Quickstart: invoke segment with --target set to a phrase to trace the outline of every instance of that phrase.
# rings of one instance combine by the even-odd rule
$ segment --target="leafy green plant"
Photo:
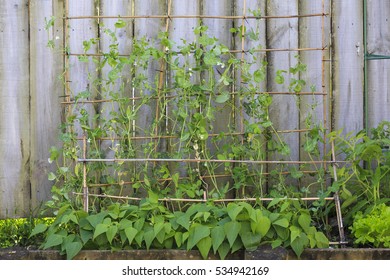
[[[373,207],[365,213],[359,212],[354,216],[354,220],[352,225],[350,228],[355,239],[354,243],[358,245],[371,245],[377,248],[381,247],[390,248],[390,206],[383,204],[378,204]]]
[[[277,199],[270,203],[267,208],[261,207],[256,207],[244,202],[230,203],[226,206],[207,204],[194,204],[184,211],[170,211],[159,203],[156,195],[150,194],[149,198],[144,200],[139,206],[115,203],[95,214],[88,214],[83,211],[64,207],[60,210],[54,223],[49,226],[42,224],[37,225],[31,236],[44,233],[46,237],[41,249],[57,248],[70,259],[74,258],[81,249],[106,249],[110,250],[131,249],[148,249],[152,248],[167,249],[177,248],[187,250],[198,249],[203,258],[207,258],[210,252],[217,254],[223,259],[229,254],[241,249],[252,250],[263,244],[270,244],[274,247],[282,246],[293,249],[299,257],[305,248],[312,247],[327,248],[329,241],[323,233],[317,231],[307,210],[303,210],[299,202],[282,199]]]
[[[61,131],[62,149],[52,148],[49,161],[57,164],[57,172],[49,173],[49,179],[54,182],[53,199],[46,204],[54,210],[68,203],[77,209],[82,201],[72,193],[79,193],[82,182],[82,169],[80,163],[74,161],[81,157],[83,149],[80,138],[85,137],[87,141],[87,158],[102,159],[109,155],[117,159],[150,158],[169,158],[174,159],[195,158],[206,162],[182,164],[178,163],[166,164],[158,162],[150,163],[119,162],[111,165],[100,162],[87,163],[87,184],[96,186],[95,192],[119,196],[130,193],[135,196],[150,191],[178,199],[200,197],[223,198],[232,193],[238,198],[255,195],[263,197],[268,194],[264,192],[266,183],[265,166],[228,163],[215,163],[211,160],[241,160],[264,161],[270,157],[289,159],[290,148],[274,125],[269,113],[273,97],[269,94],[261,92],[260,85],[266,79],[267,61],[259,61],[255,49],[248,51],[248,60],[241,60],[216,38],[208,34],[208,27],[201,25],[194,29],[195,41],[181,40],[181,43],[171,41],[166,32],[160,33],[156,39],[142,38],[132,41],[132,52],[125,56],[120,55],[117,31],[126,26],[126,22],[119,18],[113,30],[103,27],[102,31],[111,41],[108,50],[99,59],[86,53],[99,42],[99,38],[86,39],[82,44],[85,53],[79,56],[80,63],[93,64],[98,75],[88,74],[89,86],[86,90],[70,93],[73,103],[69,108]],[[275,83],[284,84],[288,77],[290,82],[286,86],[291,92],[299,93],[307,83],[301,79],[301,74],[306,71],[306,66],[296,57],[297,62],[287,70],[276,70]],[[277,183],[272,185],[277,190],[277,196],[295,196],[296,186],[286,186],[285,179],[290,174],[293,179],[299,179],[303,173],[295,167],[291,168],[282,164],[276,177]],[[305,150],[309,155],[315,153],[323,131],[316,124],[310,123]],[[224,111],[231,111],[223,132],[213,133],[217,115]],[[142,112],[151,109],[157,112],[149,127],[137,127]],[[157,61],[168,70],[152,80],[148,69],[150,61]],[[247,115],[243,120],[244,136],[237,135],[237,117],[240,111]],[[92,106],[87,101],[94,98],[108,100],[110,105]],[[98,197],[92,205],[98,209],[102,204],[112,202]],[[139,133],[152,140],[139,141],[134,139]],[[235,80],[236,73],[240,73],[241,83]],[[47,24],[48,28],[54,24],[52,18]],[[232,179],[227,181],[218,178],[222,176]],[[322,175],[317,182],[324,181]],[[129,89],[134,93],[130,98]]]
[[[335,141],[337,151],[340,157],[344,157],[348,163],[337,168],[337,174],[338,180],[332,185],[332,190],[339,190],[341,198],[343,199],[342,208],[345,213],[345,219],[347,224],[351,224],[353,215],[360,211],[363,211],[369,207],[382,203],[388,203],[390,200],[389,186],[390,164],[390,154],[384,149],[390,145],[390,140],[385,129],[386,122],[382,122],[378,127],[373,129],[372,136],[368,136],[363,130],[355,135],[351,133],[344,136],[341,135],[341,131],[332,132],[329,136],[331,141]]]
[[[0,220],[0,248],[5,248],[18,246],[23,247],[32,246],[36,245],[43,241],[39,235],[35,238],[30,238],[31,233],[37,224],[43,224],[48,225],[55,219],[49,218],[37,218],[29,217],[31,218],[8,219]]]
[[[318,220],[299,199],[310,192],[300,190],[296,183],[303,177],[303,168],[281,164],[268,175],[266,165],[240,163],[242,159],[255,162],[265,161],[271,157],[285,160],[289,159],[291,150],[271,118],[272,95],[262,92],[261,84],[267,79],[267,62],[259,57],[255,47],[244,54],[249,59],[240,59],[216,38],[208,33],[208,27],[201,25],[195,28],[193,41],[172,42],[166,32],[161,32],[157,38],[141,38],[132,40],[132,52],[126,55],[120,54],[117,31],[126,26],[126,22],[120,18],[111,29],[102,26],[101,33],[110,39],[108,50],[95,57],[86,54],[99,42],[100,38],[91,38],[82,42],[84,53],[78,57],[80,63],[95,68],[88,76],[88,88],[79,92],[69,92],[71,101],[61,131],[62,149],[51,148],[49,161],[57,165],[57,171],[49,174],[49,180],[54,181],[53,198],[45,206],[58,216],[52,225],[38,225],[30,236],[45,235],[42,249],[57,248],[71,260],[82,249],[139,249],[162,248],[199,249],[205,259],[210,251],[222,257],[241,249],[254,249],[263,244],[292,248],[299,257],[306,247],[328,247],[328,238],[316,229]],[[287,70],[276,70],[275,83],[282,85],[293,94],[301,92],[307,83],[301,78],[307,67],[296,56],[296,63]],[[307,132],[305,136],[304,150],[313,161],[320,155],[318,145],[322,140],[324,131],[309,113],[306,119]],[[92,193],[99,195],[90,202],[90,213],[82,212],[80,197],[84,171],[78,159],[84,156],[95,159],[116,158],[115,163],[89,162],[86,166],[86,182]],[[232,196],[236,198],[259,197],[277,197],[266,207],[258,202],[255,206],[243,202],[214,204],[214,200]],[[242,26],[230,30],[233,36],[238,36],[242,39],[258,40],[259,30],[247,30]],[[142,198],[139,205],[113,203],[113,197],[126,200],[129,196]],[[155,112],[149,125],[140,127],[145,110]],[[132,162],[125,160],[140,159],[179,159],[176,163],[142,161]],[[186,199],[207,198],[208,204],[186,205]],[[214,129],[222,112],[228,116],[217,134]],[[159,74],[151,79],[150,63],[159,62]],[[313,184],[324,185],[324,171],[317,167],[318,178]],[[100,99],[108,101],[102,105],[91,105],[91,100]],[[193,159],[192,163],[180,163],[180,159]],[[250,11],[256,17],[261,18],[259,11]],[[238,130],[238,115],[243,119]],[[54,25],[51,19],[46,26]],[[167,203],[159,203],[163,197]]]

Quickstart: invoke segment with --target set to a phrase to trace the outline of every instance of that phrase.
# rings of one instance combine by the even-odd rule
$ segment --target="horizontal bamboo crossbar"
[[[145,183],[145,181],[143,180],[139,180],[135,181],[131,181],[133,182],[127,181],[111,183],[90,183],[89,186],[90,188],[107,187],[114,186],[129,185],[133,185],[136,183]],[[213,175],[207,175],[199,176],[200,179],[205,180],[203,179],[216,178],[228,178],[232,177],[232,174],[217,174]],[[159,179],[156,181],[160,183],[173,181],[173,178],[169,178]],[[302,173],[307,174],[314,174],[319,172],[317,171],[301,171]],[[280,172],[277,174],[286,175],[290,174],[292,173],[287,171],[285,172]],[[186,180],[190,179],[190,177],[179,177],[178,180]],[[267,176],[271,175],[271,173],[269,172],[264,172],[260,175]],[[257,174],[249,174],[248,177],[253,177],[259,175]]]
[[[177,135],[161,135],[159,136],[132,136],[127,138],[127,139],[134,140],[145,140],[164,139],[178,139],[181,137]],[[221,136],[222,133],[225,137],[226,136],[242,136],[246,134],[244,132],[226,133],[221,132],[221,133],[217,134],[216,133],[207,135],[210,137],[216,137]],[[276,131],[276,133],[284,134],[291,133],[296,133],[307,132],[311,130],[309,129],[294,129],[290,130],[284,130]],[[97,137],[96,140],[101,141],[110,141],[123,139],[121,137],[117,137],[113,136],[114,137]],[[81,137],[76,137],[76,140],[83,140],[83,138]],[[253,134],[256,135],[262,135],[260,134]],[[324,129],[327,130],[329,129]],[[275,132],[270,132],[273,133]]]
[[[266,49],[244,50],[229,50],[230,53],[235,53],[264,52],[290,52],[301,51],[299,52],[306,51],[324,51],[330,49],[326,46],[322,47],[300,48],[274,48]],[[97,57],[102,57],[108,55],[104,53],[73,53],[65,52],[64,50],[63,55],[66,56],[75,56],[80,57],[78,56]],[[123,57],[125,57],[129,55],[127,54],[118,54],[118,56]],[[174,54],[180,54],[180,52],[170,51],[169,52],[169,53]]]
[[[323,200],[330,201],[334,200],[334,197],[327,197],[323,198],[317,197],[292,198],[285,197],[283,198],[263,198],[257,197],[259,198],[246,198],[224,199],[195,199],[173,198],[161,198],[157,201],[164,202],[191,202],[195,203],[200,202],[205,202],[203,203],[210,202],[220,203],[227,202],[246,202],[267,201],[269,202],[275,199],[285,200],[308,201],[314,201]],[[118,196],[103,194],[88,194],[88,196],[93,197],[119,199],[136,201],[140,201],[145,198],[132,197],[126,196]],[[73,195],[81,196],[85,195],[82,193],[72,192]]]
[[[265,19],[287,19],[296,18],[319,17],[327,17],[330,13],[311,13],[313,14],[295,15],[282,15],[278,16],[274,15],[264,16],[249,16],[245,15],[231,16],[226,16],[204,15],[131,15],[127,15],[123,16],[119,15],[113,16],[115,15],[101,15],[79,16],[67,16],[62,18],[68,20],[93,19],[195,19],[232,19],[232,20],[236,19],[240,19],[247,20],[254,19],[258,20]]]
[[[186,159],[148,158],[127,158],[123,159],[115,158],[110,159],[86,158],[78,158],[77,162],[87,163],[96,162],[103,162],[107,163],[112,162],[112,163],[135,162],[172,162],[195,163],[232,163],[255,164],[300,164],[298,165],[305,164],[327,164],[346,163],[349,161],[331,160],[327,161],[327,160],[302,161],[298,161],[286,160],[287,161],[279,160],[270,160],[272,161],[264,160],[230,160],[208,159],[191,159],[193,158]]]
[[[316,96],[329,95],[325,92],[293,92],[286,91],[282,92],[260,92],[250,93],[253,95],[269,94],[270,95],[291,95],[295,96],[304,95],[318,95]],[[111,99],[101,99],[97,100],[88,100],[68,101],[64,101],[60,103],[64,105],[86,104],[103,103],[118,102],[118,101]],[[153,96],[147,98],[159,100],[160,99],[171,99],[179,97],[178,95],[171,95],[169,96]],[[143,99],[143,97],[124,97],[123,100],[139,100]],[[241,94],[243,93],[233,92],[232,91],[231,96]],[[64,97],[69,97],[71,98],[73,96],[66,96]]]

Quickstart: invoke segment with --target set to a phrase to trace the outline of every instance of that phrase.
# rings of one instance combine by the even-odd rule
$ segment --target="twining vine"
[[[144,38],[132,40],[130,54],[120,54],[117,31],[126,26],[126,22],[119,18],[112,30],[106,27],[102,31],[110,37],[109,50],[97,56],[87,55],[91,48],[99,42],[99,37],[83,41],[84,54],[78,57],[79,62],[85,64],[87,69],[94,69],[88,73],[89,86],[85,91],[73,93],[61,134],[62,148],[51,148],[50,162],[58,164],[57,172],[49,173],[49,180],[55,181],[52,200],[47,203],[48,207],[54,209],[58,219],[50,227],[43,225],[36,228],[34,235],[48,232],[43,248],[56,247],[72,258],[83,248],[198,248],[205,258],[211,250],[222,258],[242,248],[251,249],[263,244],[292,247],[299,257],[305,247],[328,247],[328,238],[312,225],[321,226],[321,208],[326,204],[324,199],[318,205],[301,202],[301,198],[313,193],[311,189],[298,187],[297,182],[307,174],[318,178],[311,184],[325,196],[326,172],[322,165],[311,164],[316,168],[307,172],[305,165],[283,164],[290,159],[291,149],[273,122],[270,112],[273,100],[272,95],[260,90],[267,77],[267,61],[259,58],[260,45],[245,52],[247,59],[240,58],[216,38],[208,33],[208,26],[201,25],[194,29],[194,41],[173,42],[164,31],[156,39]],[[320,147],[323,143],[325,130],[315,118],[316,103],[313,93],[313,103],[305,119],[304,150],[313,163],[321,159]],[[308,69],[296,56],[296,64],[285,70],[276,70],[274,83],[284,84],[299,103],[299,94],[308,84],[300,77]],[[91,193],[96,195],[90,203],[90,213],[82,212],[80,197],[83,173],[82,164],[79,160],[86,149],[86,159],[116,159],[110,163],[99,161],[87,163],[87,184]],[[159,74],[151,75],[150,65],[157,61],[165,65],[166,73],[162,85]],[[230,29],[233,37],[249,34],[247,39],[256,40],[257,32],[243,32],[243,27]],[[243,199],[247,198],[270,198],[272,202],[267,204],[259,199],[251,204],[242,202],[228,203],[227,199]],[[266,164],[269,158],[277,159],[280,163],[273,171],[267,171]],[[197,199],[203,202],[191,205],[187,202]],[[311,218],[312,211],[317,211],[316,219]],[[86,148],[81,144],[84,137],[87,141]],[[52,18],[47,24],[49,29],[53,23]],[[133,162],[128,159],[146,159]]]

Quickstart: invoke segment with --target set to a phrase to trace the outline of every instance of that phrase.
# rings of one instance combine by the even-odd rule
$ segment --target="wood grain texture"
[[[301,62],[307,65],[307,70],[300,74],[299,78],[305,80],[307,85],[303,87],[302,91],[307,92],[311,92],[313,88],[315,92],[328,93],[329,87],[328,75],[324,74],[329,72],[329,63],[323,61],[323,54],[328,59],[328,52],[324,53],[320,50],[315,51],[302,51],[299,53]],[[300,129],[311,129],[318,125],[324,128],[327,126],[328,110],[329,101],[327,96],[315,95],[299,96],[299,121]],[[308,17],[299,19],[299,48],[320,48],[329,46],[329,39],[323,42],[323,34],[328,34],[329,28],[329,24],[325,25],[326,18],[324,18],[324,27],[322,17]],[[299,133],[299,159],[306,161],[322,159],[324,154],[323,145],[319,143],[320,156],[313,158],[305,151],[304,146],[307,139],[306,132]],[[302,1],[299,6],[299,14],[318,14],[323,12],[322,1]],[[310,190],[315,193],[319,186],[316,182],[317,178],[309,175],[302,177],[299,181],[301,187],[311,186]],[[305,171],[316,171],[320,166],[311,165],[305,168]],[[326,13],[330,7],[324,7]]]
[[[1,158],[0,165],[0,218],[5,217],[28,215],[30,207],[30,111],[29,84],[29,71],[28,10],[27,1],[20,0],[0,1],[0,154]]]
[[[266,47],[267,43],[266,38],[266,20],[262,19],[235,19],[234,24],[235,28],[241,28],[244,26],[246,33],[243,40],[238,34],[234,39],[234,49],[237,50],[246,51],[243,53],[237,53],[236,57],[246,63],[251,64],[249,71],[251,75],[257,70],[263,68],[263,61],[267,61],[267,56],[265,52],[255,52],[254,55],[250,54],[250,50],[257,50]],[[236,0],[235,5],[235,16],[253,16],[253,10],[262,15],[266,15],[266,2],[259,0]],[[260,92],[267,91],[267,77],[265,80],[258,84],[256,86]],[[240,71],[237,71],[235,85],[237,90],[242,87],[241,75]],[[241,112],[237,118],[236,122],[237,122],[236,126],[240,128],[242,118],[249,119],[245,112]],[[238,108],[240,104],[238,99],[236,105]],[[248,85],[242,85],[245,87]]]
[[[234,41],[234,49],[244,51],[236,54],[237,59],[241,60],[241,64],[247,63],[251,65],[248,72],[252,75],[259,69],[263,69],[267,71],[263,63],[267,61],[267,56],[265,52],[255,52],[251,55],[251,50],[258,50],[266,47],[267,43],[266,28],[266,19],[235,19],[234,24],[235,28],[240,28],[246,30],[244,38],[236,34]],[[266,15],[266,2],[261,0],[236,0],[234,11],[236,16],[252,16],[256,14]],[[250,102],[250,99],[237,97],[235,101],[235,105],[237,109],[236,120],[237,131],[240,132],[244,131],[244,122],[254,123],[260,121],[249,116],[245,113],[244,103]],[[265,187],[265,177],[256,176],[253,181],[249,185],[254,187],[246,187],[245,191],[246,195],[262,195]],[[239,68],[235,74],[235,91],[242,89],[248,89],[249,85],[242,82],[241,73]],[[257,152],[257,160],[266,159],[266,141],[263,135],[259,135],[255,137],[262,143],[261,152]],[[258,92],[267,92],[267,73],[265,73],[265,79],[259,83],[252,83]],[[258,174],[266,171],[266,165],[248,165],[250,173]]]
[[[387,60],[372,60],[368,61],[367,77],[368,89],[368,122],[369,128],[375,127],[383,120],[390,121],[390,82],[390,60],[386,59]],[[369,1],[367,3],[367,54],[390,55],[390,30],[389,19],[390,1]]]
[[[59,15],[63,13],[63,1],[42,1],[34,0],[30,2],[30,87],[31,109],[31,190],[31,199],[32,209],[35,209],[50,197],[50,193],[52,182],[48,181],[48,172],[55,171],[55,164],[51,164],[47,161],[50,156],[49,149],[52,146],[60,147],[58,136],[62,108],[60,104],[61,99],[60,97],[64,92],[63,82],[60,79],[63,69],[62,65],[63,61],[62,51],[63,47],[63,24],[62,20],[56,20],[54,26],[48,31],[44,30],[45,24],[45,19],[49,20],[53,14]],[[55,48],[51,49],[47,47],[48,40],[53,40],[55,44]]]
[[[103,53],[110,53],[110,44],[118,44],[118,51],[120,55],[130,55],[132,48],[133,27],[132,20],[125,20],[126,26],[122,28],[116,28],[115,24],[119,19],[109,19],[105,18],[101,20],[99,34],[100,38],[99,43],[100,51]],[[100,95],[102,99],[111,99],[113,93],[118,93],[124,97],[132,97],[132,92],[131,81],[132,77],[129,71],[123,71],[123,72],[117,82],[113,84],[102,83],[100,91]],[[100,12],[102,16],[124,15],[122,16],[132,15],[132,5],[130,0],[120,1],[115,1],[105,0],[100,2]],[[101,127],[105,127],[105,123],[110,120],[112,111],[118,111],[118,104],[110,102],[100,104],[98,111],[102,118],[100,123]],[[118,142],[109,140],[101,142],[101,149],[106,158],[116,157],[113,151],[114,146]],[[101,77],[104,81],[108,80],[108,76],[113,67],[106,64],[101,71]],[[107,34],[107,29],[116,33],[116,42]],[[117,135],[110,135],[111,137],[115,137]]]
[[[181,19],[173,17],[169,24],[169,39],[175,42],[174,51],[177,51],[180,46],[184,45],[183,40],[188,44],[192,42],[196,42],[196,36],[194,33],[195,28],[199,26],[199,19],[193,18],[189,18]],[[172,0],[171,5],[171,16],[184,15],[200,15],[201,0],[192,0],[186,1],[186,5],[183,5],[183,0]],[[176,103],[180,100],[174,99],[169,102],[167,107],[168,125],[167,133],[180,134],[183,127],[176,124],[177,120],[173,112],[178,109]],[[180,176],[188,176],[187,171],[186,164],[180,163],[169,164],[169,168],[172,175],[179,172]],[[176,57],[181,65],[187,65],[184,67],[188,70],[195,67],[195,60],[193,55],[188,55],[184,56],[180,56]],[[180,139],[170,139],[167,143],[166,147],[168,151],[173,153],[177,152],[181,152],[183,148]],[[170,87],[174,89],[174,81],[175,72],[170,69],[168,75],[168,79],[167,81]],[[197,73],[192,75],[192,83],[199,83],[200,79],[200,75]],[[174,92],[170,94],[183,94],[183,92]]]
[[[269,19],[267,26],[267,48],[291,48],[293,49],[298,47],[298,20],[295,18],[291,19]],[[297,107],[297,101],[294,95],[273,96],[273,104],[270,109],[270,116],[277,130],[297,129],[299,126],[299,113]],[[297,62],[296,58],[297,52],[271,52],[268,56],[269,74],[269,82],[268,91],[289,91],[288,86],[290,82],[290,76],[287,72],[285,75],[285,83],[280,85],[275,83],[276,70],[284,70],[288,71],[290,67],[295,66]],[[284,1],[268,1],[267,8],[267,15],[281,15],[298,14],[298,8],[297,1],[289,1],[288,4]],[[291,148],[291,159],[296,160],[299,158],[299,149],[298,144],[299,138],[297,134],[287,134],[282,136]]]
[[[277,131],[299,129],[299,112],[297,105],[299,101],[295,95],[274,95],[273,102],[269,110],[270,118],[273,123],[274,127]],[[267,48],[285,48],[294,49],[298,47],[298,18],[292,18],[290,19],[270,19],[267,23]],[[288,72],[290,68],[296,65],[297,61],[296,56],[297,52],[270,52],[267,57],[268,59],[268,90],[277,92],[279,91],[283,92],[287,91],[292,77],[288,73],[284,73],[285,81],[282,85],[275,82],[276,75],[276,71],[283,70]],[[278,15],[287,15],[298,14],[298,1],[291,1],[273,0],[267,2],[267,16]],[[281,139],[290,147],[290,155],[285,156],[271,152],[268,157],[269,160],[277,160],[284,159],[299,160],[299,133],[288,133],[286,134],[280,134]],[[268,167],[269,171],[276,170],[282,171],[283,167],[279,165],[271,165]],[[275,181],[269,180],[269,187],[273,187]],[[279,141],[275,136],[274,141]],[[295,181],[290,183],[297,184]]]
[[[166,23],[166,19],[148,19],[143,18],[134,20],[134,39],[137,40],[144,38],[149,42],[155,45],[155,47],[160,48],[157,37],[160,32],[165,32]],[[157,105],[156,100],[151,100],[148,105],[142,106],[139,112],[136,126],[140,128],[136,133],[137,136],[142,136],[146,135],[149,136],[154,134],[152,125],[156,118]],[[148,0],[144,1],[136,1],[134,7],[134,14],[138,16],[153,15],[164,15],[167,11],[166,1],[160,0]],[[159,75],[159,71],[161,67],[160,62],[161,61],[151,60],[148,65],[147,69],[142,74],[148,77],[148,82],[154,87],[156,87],[156,80],[158,84]],[[137,90],[135,92],[135,96],[139,96],[143,93]],[[155,94],[152,92],[144,92],[147,94]],[[146,141],[139,141],[140,145]],[[142,154],[138,155],[142,157]]]
[[[72,100],[81,93],[86,91],[90,92],[90,97],[86,99],[92,100],[97,98],[99,94],[99,90],[94,83],[97,77],[96,65],[90,59],[90,62],[83,62],[79,61],[79,57],[74,55],[69,57],[69,69],[67,69],[69,76],[69,86],[70,92],[65,93],[70,95]],[[74,20],[69,20],[68,26],[69,38],[66,40],[71,54],[84,54],[83,41],[88,41],[94,38],[98,38],[98,23],[96,19],[79,19]],[[98,14],[98,10],[94,0],[79,1],[75,0],[69,0],[69,17],[84,15],[89,16]],[[93,128],[95,114],[98,110],[98,106],[94,105],[87,104],[80,106],[69,106],[73,114],[79,116],[81,109],[85,109],[88,113],[89,117],[89,122]],[[98,44],[92,44],[90,49],[86,52],[89,54],[98,53]],[[75,123],[75,129],[80,138],[83,134],[83,131],[78,123]],[[81,140],[79,144],[81,148],[82,146]]]
[[[333,125],[334,129],[344,129],[344,132],[359,131],[363,128],[363,119],[364,115],[363,100],[363,68],[364,64],[363,35],[363,1],[345,0],[347,1],[333,1],[332,13],[334,19],[333,24],[333,62],[333,71],[334,75],[333,86]]]
[[[204,18],[202,20],[202,24],[208,27],[208,33],[210,37],[216,37],[219,43],[224,45],[233,50],[233,40],[232,35],[229,30],[233,27],[233,23],[231,20],[221,19],[216,19]],[[229,127],[235,124],[232,118],[232,111],[231,107],[211,101],[212,105],[214,108],[214,119],[211,124],[213,130],[212,133],[229,132]],[[234,1],[230,0],[222,1],[211,1],[203,0],[201,6],[201,15],[230,16],[233,14],[233,7]],[[219,73],[223,73],[225,70],[223,65],[213,66],[214,73],[208,73],[200,78],[206,80],[212,78],[218,81],[221,76]],[[209,138],[208,145],[208,153],[214,157],[216,156],[216,146],[222,147],[228,142],[225,140],[219,141],[214,144],[212,142]],[[206,181],[210,192],[213,187],[222,188],[227,184],[228,179],[224,178],[218,178],[213,184],[207,180]],[[215,169],[215,173],[219,174],[223,173],[223,167]],[[233,87],[230,85],[222,89],[231,92]],[[215,77],[207,76],[209,75],[213,75]]]

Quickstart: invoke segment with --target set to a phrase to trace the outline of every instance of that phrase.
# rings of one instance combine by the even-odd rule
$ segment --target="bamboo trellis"
[[[326,78],[331,68],[329,56],[331,48],[328,36],[325,29],[326,21],[330,16],[330,12],[326,10],[325,0],[318,0],[321,4],[321,11],[305,14],[283,15],[270,15],[252,16],[247,14],[247,0],[242,0],[242,10],[240,15],[178,15],[172,14],[172,0],[166,0],[166,14],[154,15],[140,15],[134,14],[117,16],[100,14],[100,9],[96,9],[98,14],[85,16],[74,16],[69,14],[69,0],[65,0],[64,31],[64,46],[68,46],[71,38],[70,26],[76,21],[93,20],[99,22],[105,19],[118,19],[135,21],[139,19],[146,20],[158,19],[164,22],[163,30],[169,33],[171,21],[175,19],[184,19],[236,21],[241,21],[242,36],[235,48],[229,49],[230,53],[239,55],[239,59],[243,62],[246,58],[248,51],[245,40],[245,27],[250,20],[263,21],[320,18],[322,23],[316,27],[321,37],[321,45],[312,47],[293,46],[288,48],[274,48],[267,46],[263,49],[256,49],[252,52],[266,54],[278,52],[295,53],[312,52],[321,53],[321,61],[317,62],[321,65],[321,90],[296,92],[268,90],[254,93],[258,94],[266,94],[284,97],[316,96],[322,98],[322,125],[328,133],[331,129],[328,120],[329,102],[332,98]],[[176,162],[187,163],[220,163],[262,165],[278,164],[293,165],[322,165],[326,171],[328,164],[335,168],[335,164],[344,162],[336,160],[333,142],[328,143],[324,132],[322,155],[326,155],[330,146],[332,160],[255,160],[244,159],[238,160],[229,159],[223,160],[216,159],[182,158],[178,159],[170,158],[113,158],[109,159],[87,158],[88,145],[86,135],[79,135],[77,139],[82,142],[82,155],[77,161],[83,165],[83,192],[74,192],[74,195],[83,196],[84,210],[89,211],[89,197],[136,201],[141,201],[140,197],[125,196],[91,193],[90,189],[115,185],[100,182],[88,183],[88,163],[97,162],[104,164],[128,162],[137,163],[141,162],[162,163]],[[70,60],[73,57],[85,56],[98,58],[104,56],[99,47],[95,53],[80,53],[66,47],[64,52],[65,86],[65,99],[61,103],[69,113],[78,104],[93,106],[97,104],[111,103],[115,101],[111,99],[73,100],[72,88],[70,75],[73,71]],[[206,202],[211,200],[216,203],[235,201],[271,201],[273,198],[265,197],[223,198],[215,199],[208,197],[205,192],[202,197],[192,199],[184,198],[160,198],[161,202],[180,202],[193,203]],[[159,127],[155,127],[152,135],[132,135],[128,140],[141,141],[148,140],[154,142],[156,149],[161,139],[176,139],[181,137],[176,135],[166,135],[162,134]],[[238,108],[233,108],[233,113],[237,120],[238,125],[235,132],[225,132],[224,136],[241,137],[242,142],[245,136],[243,107],[240,103]],[[165,63],[160,62],[158,74],[157,96],[150,97],[156,103],[160,102],[160,94],[168,75]],[[332,197],[326,197],[325,201],[331,201],[335,202],[341,244],[345,242],[338,192]],[[307,129],[279,129],[275,132],[282,134],[298,134],[309,131]],[[222,174],[204,175],[200,179],[217,178],[228,178],[231,174]],[[157,104],[154,116],[157,123],[163,113]],[[230,95],[231,100],[239,100],[239,92],[232,88]],[[121,185],[133,185],[138,182],[145,182],[141,179],[137,181],[122,181]],[[133,95],[126,98],[130,101],[135,102],[143,97]],[[315,201],[321,198],[314,196],[300,199],[304,201]],[[174,100],[178,95],[164,95],[164,100]],[[208,134],[209,139],[217,137],[221,134],[212,131]],[[100,137],[100,141],[118,140],[116,137]],[[159,179],[158,182],[171,182],[173,177]],[[310,174],[316,171],[304,170],[303,174]],[[272,173],[268,170],[261,173],[267,176]],[[126,57],[127,53],[119,53],[120,56]],[[186,176],[180,176],[180,180],[186,179]],[[290,172],[280,172],[285,175]],[[333,175],[337,176],[335,169]],[[130,2],[134,5],[134,0]]]

